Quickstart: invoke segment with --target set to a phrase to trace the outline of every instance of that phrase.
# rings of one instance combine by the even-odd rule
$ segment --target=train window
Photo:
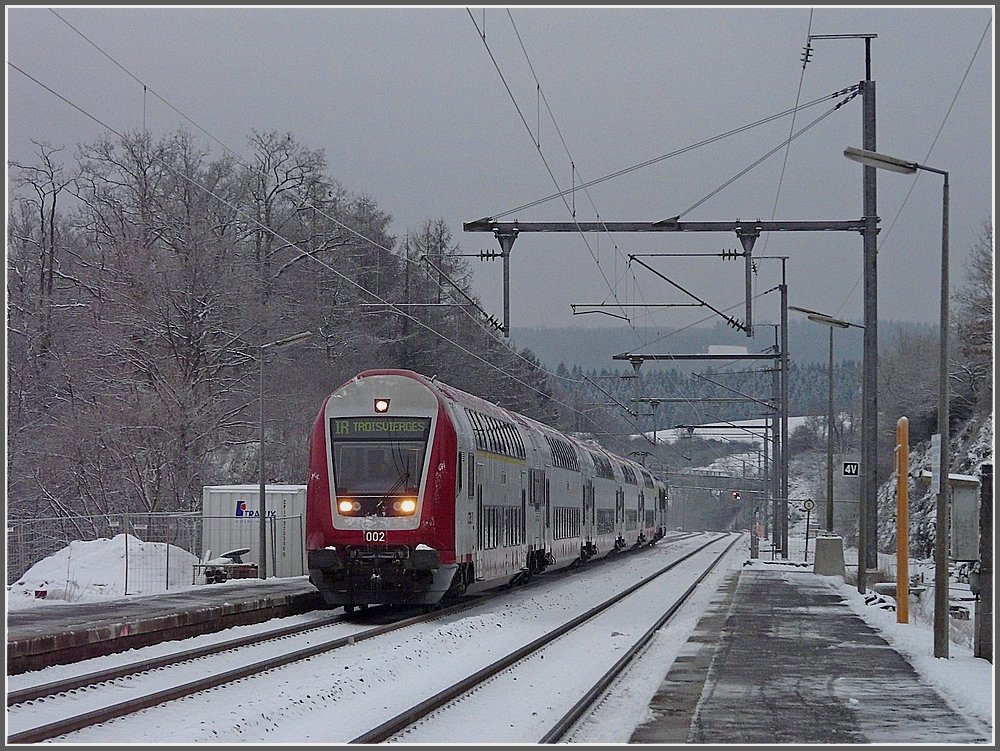
[[[366,516],[391,516],[412,514],[412,510],[400,512],[391,500],[405,497],[415,498],[419,490],[430,427],[431,418],[381,419],[366,418],[332,418],[330,428],[336,495],[353,499],[355,510],[351,515]]]
[[[612,509],[597,509],[596,528],[597,535],[603,535],[610,534],[614,531],[615,513]]]
[[[627,465],[622,464],[621,468],[626,482],[634,485],[638,484],[636,476],[632,468]]]
[[[463,486],[463,477],[464,473],[463,462],[464,457],[463,452],[459,451],[458,454],[456,475],[457,477],[457,491],[460,492]]]
[[[470,451],[468,466],[468,497],[472,498],[474,493],[475,477],[475,454]]]
[[[610,460],[606,457],[590,450],[590,455],[593,461],[597,476],[606,479],[614,479],[614,472]]]
[[[526,458],[526,453],[524,444],[518,429],[515,427],[511,427],[515,446],[515,453],[521,458]]]
[[[579,508],[563,507],[557,507],[554,511],[554,518],[553,539],[562,539],[579,536],[581,531],[581,512]]]
[[[554,466],[579,471],[579,466],[576,454],[571,445],[564,440],[556,437],[546,435],[545,437],[551,451]]]
[[[466,412],[472,426],[474,437],[477,447],[483,448],[482,426],[480,422],[478,413],[466,408]]]
[[[515,426],[491,416],[482,414],[471,409],[466,408],[473,430],[476,447],[480,450],[522,459],[527,458],[524,446]]]
[[[625,526],[626,530],[634,530],[638,528],[638,515],[636,509],[626,509],[625,516]]]
[[[487,450],[491,451],[495,451],[495,437],[490,419],[487,416],[482,418],[484,434],[484,438]]]

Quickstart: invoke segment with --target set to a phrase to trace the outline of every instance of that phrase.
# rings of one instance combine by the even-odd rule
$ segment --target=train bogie
[[[411,371],[365,371],[327,398],[315,422],[311,442],[306,531],[310,578],[328,604],[352,608],[376,603],[432,605],[464,592],[518,582],[536,574],[650,542],[662,535],[666,505],[664,485],[644,468],[484,400]]]

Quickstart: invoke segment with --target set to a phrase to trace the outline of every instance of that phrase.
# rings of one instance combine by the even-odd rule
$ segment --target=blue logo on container
[[[247,501],[243,500],[236,500],[234,517],[239,518],[259,518],[260,514],[259,510],[249,509],[247,507]],[[276,510],[268,510],[267,515],[269,518],[278,516]]]

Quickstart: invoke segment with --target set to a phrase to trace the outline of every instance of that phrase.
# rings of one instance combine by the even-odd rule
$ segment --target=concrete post
[[[909,561],[908,546],[908,502],[909,456],[908,420],[905,416],[897,420],[897,454],[896,458],[897,480],[897,520],[896,525],[897,591],[897,623],[908,623],[909,583],[908,565]]]
[[[993,464],[984,464],[981,469],[980,484],[979,526],[980,532],[980,585],[976,610],[974,634],[974,657],[986,659],[993,664],[993,480]]]
[[[816,543],[814,559],[814,573],[822,575],[845,577],[845,564],[843,550],[843,538],[835,535],[824,535],[816,538]]]

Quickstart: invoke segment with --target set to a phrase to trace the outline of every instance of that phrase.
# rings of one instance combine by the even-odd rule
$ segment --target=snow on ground
[[[959,711],[979,721],[993,733],[993,666],[988,661],[973,657],[970,646],[952,641],[949,659],[933,658],[933,624],[918,616],[920,608],[912,608],[910,624],[896,624],[894,611],[866,602],[855,586],[835,577],[825,577],[842,593],[852,609],[913,665],[917,672]],[[672,623],[664,628],[640,663],[631,668],[627,682],[618,685],[612,698],[591,722],[577,732],[574,742],[627,743],[633,729],[644,720],[648,703],[692,630],[707,609],[726,574],[743,566],[749,556],[748,540],[739,543],[725,565],[716,570]],[[49,600],[35,600],[31,588],[42,582],[50,583],[62,578],[78,583],[73,595],[73,601],[104,601],[123,594],[114,591],[115,582],[103,580],[97,573],[119,567],[122,553],[122,540],[114,539],[72,544],[72,556],[67,549],[37,564],[23,577],[20,584],[8,588],[6,608],[45,607],[55,603]],[[789,567],[804,560],[805,547],[804,520],[789,531]],[[147,545],[130,552],[133,561],[141,550],[150,558],[149,566],[162,566],[162,546]],[[844,555],[849,570],[856,561],[856,551],[847,550]],[[402,666],[395,666],[397,680],[406,680]],[[507,613],[508,626],[517,627],[511,612]],[[761,542],[762,559],[770,558]],[[810,554],[815,543],[810,540]],[[226,586],[235,582],[209,586]]]
[[[706,440],[712,440],[758,444],[762,443],[760,425],[760,419],[752,419],[711,423],[706,423],[696,427],[695,435]],[[655,431],[655,441],[659,443],[674,443],[688,435],[687,428],[672,428]],[[807,421],[814,418],[807,416],[789,416],[788,421],[788,428],[789,434]],[[652,440],[654,436],[654,432],[645,432],[645,436]]]
[[[87,541],[78,540],[35,564],[13,584],[7,586],[6,603],[8,611],[71,602],[91,602],[117,599],[129,595],[151,595],[191,586],[192,565],[199,562],[197,557],[182,549],[165,543],[145,542],[131,535],[120,534],[110,539],[104,538]]]

